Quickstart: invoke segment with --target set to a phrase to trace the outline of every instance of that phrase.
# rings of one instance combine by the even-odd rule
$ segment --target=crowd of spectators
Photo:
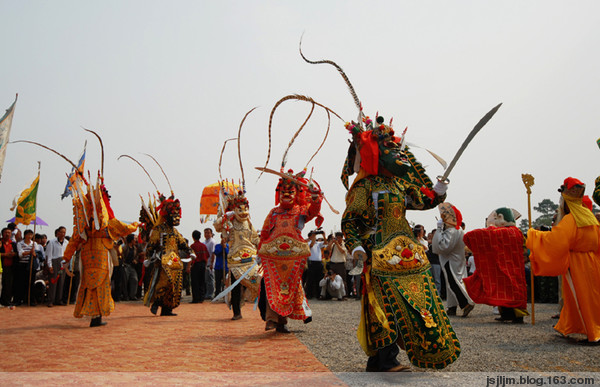
[[[46,234],[34,234],[32,230],[21,231],[13,224],[9,224],[2,232],[2,242],[0,246],[1,262],[1,280],[0,303],[1,307],[44,304],[49,306],[74,304],[80,279],[80,266],[78,253],[67,267],[63,266],[62,256],[69,239],[66,235],[66,228],[61,226],[55,230],[53,239],[49,240]],[[303,277],[303,283],[307,299],[333,299],[342,301],[351,298],[360,299],[362,263],[355,260],[345,247],[343,233],[338,232],[326,235],[324,231],[319,229],[308,232],[308,240],[311,254],[307,261]],[[203,241],[201,232],[197,230],[192,233],[193,242],[190,246],[197,256],[192,262],[185,262],[183,284],[184,295],[192,295],[192,303],[200,303],[217,295],[224,289],[228,263],[224,258],[228,251],[227,239],[223,238],[218,242],[214,240],[212,228],[205,228]],[[150,284],[150,279],[144,263],[146,259],[146,241],[139,235],[132,234],[115,242],[110,254],[112,266],[111,287],[114,301],[141,301]],[[423,225],[415,225],[413,229],[414,236],[425,248],[431,267],[431,272],[439,295],[446,300],[446,285],[438,255],[433,252],[432,242],[436,229],[427,234]],[[465,257],[469,276],[475,270],[473,256],[466,249]]]
[[[78,251],[67,266],[63,260],[63,254],[70,238],[66,233],[66,228],[62,226],[57,228],[54,233],[54,238],[49,240],[45,234],[38,234],[28,229],[22,232],[12,223],[2,230],[2,242],[0,246],[1,265],[0,270],[0,307],[34,306],[44,304],[50,307],[72,304],[76,301],[81,271]],[[150,271],[145,267],[147,242],[141,235],[131,234],[115,242],[109,253],[111,271],[111,287],[112,297],[115,302],[128,301],[141,301],[150,284]],[[200,241],[201,232],[196,230],[192,234],[193,242],[190,246],[197,256],[184,264],[183,291],[187,295],[193,295],[191,303],[200,303],[215,296],[215,289],[222,289],[223,277],[223,256],[222,252],[226,241],[217,245],[213,239],[213,230],[207,227],[204,231],[205,241]],[[218,284],[215,288],[215,271]]]

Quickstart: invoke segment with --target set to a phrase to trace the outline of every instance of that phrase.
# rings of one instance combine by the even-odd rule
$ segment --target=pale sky
[[[596,1],[422,1],[311,1],[293,2],[271,1],[0,1],[2,48],[0,67],[0,109],[7,109],[19,92],[10,140],[35,140],[54,148],[76,162],[84,143],[88,139],[87,169],[94,175],[100,167],[100,149],[95,138],[81,129],[81,125],[99,132],[105,144],[105,177],[117,218],[127,221],[138,220],[140,197],[155,189],[136,164],[116,157],[128,153],[144,164],[162,192],[169,189],[159,169],[143,153],[153,154],[166,170],[183,210],[181,233],[190,240],[192,230],[207,227],[199,223],[199,205],[202,188],[218,180],[218,158],[224,140],[236,136],[240,120],[250,108],[259,107],[246,121],[242,134],[242,152],[253,224],[259,229],[274,203],[275,177],[264,175],[258,182],[255,168],[266,161],[268,117],[275,102],[288,94],[304,94],[333,109],[348,122],[358,114],[346,85],[332,66],[306,64],[298,53],[298,41],[304,31],[303,50],[309,59],[332,59],[343,68],[353,84],[367,115],[392,117],[397,132],[408,126],[407,141],[431,149],[449,162],[470,130],[486,112],[502,101],[502,108],[474,139],[452,173],[447,200],[462,211],[468,229],[482,227],[485,217],[496,207],[511,206],[527,216],[527,198],[520,174],[531,173],[535,178],[531,203],[547,198],[557,201],[557,189],[567,175],[581,179],[592,193],[600,151],[596,144],[600,119],[600,3]],[[8,148],[0,186],[0,214],[3,221],[15,215],[9,210],[14,196],[33,180],[41,160],[38,214],[51,225],[40,230],[50,236],[59,224],[72,230],[72,206],[70,200],[60,201],[70,166],[52,153],[29,144],[11,144]],[[345,190],[339,178],[350,137],[339,120],[334,120],[325,146],[309,167],[335,209],[343,213]],[[271,168],[278,169],[285,147],[311,107],[303,102],[286,102],[274,115]],[[327,124],[325,113],[317,111],[290,151],[287,168],[302,169],[320,142]],[[240,179],[236,148],[230,143],[224,157],[223,178]],[[409,220],[434,229],[437,209],[407,214]],[[442,167],[424,151],[414,150],[432,178],[443,173]],[[326,231],[339,230],[341,217],[323,206]]]

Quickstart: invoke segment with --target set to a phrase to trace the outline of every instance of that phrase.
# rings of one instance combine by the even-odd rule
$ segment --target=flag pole
[[[522,174],[522,180],[525,186],[527,195],[528,207],[528,224],[530,229],[532,228],[531,211],[531,188],[534,184],[534,177],[529,174]],[[530,268],[531,286],[530,284],[531,292],[531,311],[532,309],[531,318],[531,324],[535,326],[535,313],[534,290],[534,277],[533,268],[530,260]]]
[[[28,288],[27,295],[28,293],[27,305],[31,307],[31,295],[32,283],[33,259],[37,259],[35,251],[35,237],[37,222],[37,194],[38,190],[36,190],[35,198],[36,208],[34,220],[34,228],[33,232],[34,236],[33,243],[32,252],[30,256],[29,279],[28,284]],[[41,165],[41,161],[38,161],[38,183],[39,185],[39,180]]]
[[[69,288],[68,292],[67,305],[70,305],[71,294],[72,290],[73,278],[74,275],[71,271],[70,280]],[[65,273],[67,273],[67,270],[65,270]]]

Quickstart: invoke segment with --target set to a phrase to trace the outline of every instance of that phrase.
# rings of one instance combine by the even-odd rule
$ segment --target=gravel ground
[[[535,304],[535,325],[531,325],[531,317],[525,317],[525,324],[517,325],[495,321],[491,306],[477,305],[467,318],[451,317],[451,323],[460,341],[462,351],[458,360],[441,372],[551,372],[600,372],[600,346],[590,346],[577,344],[572,340],[563,338],[551,327],[558,321],[550,317],[557,312],[557,304]],[[367,357],[359,346],[356,334],[360,311],[360,303],[352,298],[342,302],[335,300],[327,301],[309,300],[313,314],[313,322],[305,325],[300,321],[291,320],[288,327],[314,354],[317,358],[334,373],[362,372],[365,368]],[[399,361],[403,364],[409,364],[406,354],[400,350]],[[425,370],[412,366],[412,372],[440,372],[435,370]]]

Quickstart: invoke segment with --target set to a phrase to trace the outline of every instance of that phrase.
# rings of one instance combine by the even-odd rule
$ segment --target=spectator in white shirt
[[[204,228],[204,235],[205,239],[204,243],[209,253],[209,258],[207,263],[205,275],[206,283],[206,292],[205,299],[212,299],[214,295],[215,285],[214,272],[214,268],[215,258],[214,251],[216,243],[213,237],[213,230],[210,228]]]
[[[35,274],[37,270],[37,265],[34,263],[30,268],[30,260],[35,257],[35,244],[33,240],[33,230],[25,230],[23,239],[17,243],[18,262],[15,268],[14,287],[14,304],[17,306],[27,303],[28,299],[33,300],[32,306],[34,306],[35,302],[31,296],[32,285],[35,279]]]
[[[318,296],[320,293],[319,286],[319,282],[323,275],[322,250],[324,243],[324,232],[320,230],[311,230],[308,235],[311,255],[308,258],[308,265],[305,292],[307,300]]]
[[[65,280],[64,273],[61,269],[63,259],[64,251],[67,245],[66,237],[66,228],[63,225],[55,230],[55,238],[48,242],[45,250],[46,256],[46,266],[50,273],[47,305],[51,308],[54,304],[59,305],[67,305],[62,301],[63,289]]]

